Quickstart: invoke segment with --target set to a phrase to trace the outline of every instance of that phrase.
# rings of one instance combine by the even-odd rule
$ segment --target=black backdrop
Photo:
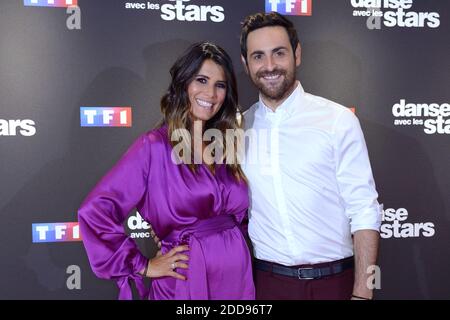
[[[38,6],[28,6],[29,0],[0,0],[0,207],[1,221],[0,244],[0,299],[116,299],[118,290],[113,282],[97,279],[90,269],[82,243],[78,241],[43,242],[32,237],[41,234],[50,237],[51,231],[43,232],[36,224],[60,223],[66,236],[76,229],[63,223],[76,222],[78,207],[88,192],[139,134],[153,127],[160,119],[159,100],[168,85],[170,65],[189,44],[202,40],[211,40],[223,46],[235,61],[242,107],[247,108],[258,98],[245,74],[239,60],[239,41],[240,23],[246,15],[265,9],[266,0],[227,1],[223,0],[149,1],[154,9],[127,9],[127,3],[148,3],[144,1],[106,0],[78,0],[79,10],[67,12],[65,8],[45,7],[47,0],[38,0]],[[450,179],[449,34],[450,2],[439,0],[414,0],[411,7],[403,10],[410,25],[421,12],[435,13],[426,18],[423,26],[386,26],[399,9],[382,7],[381,29],[367,27],[367,17],[356,16],[366,10],[352,6],[368,1],[332,0],[312,0],[312,16],[290,16],[298,30],[303,50],[303,60],[298,75],[306,91],[331,99],[349,107],[355,107],[366,137],[378,190],[385,209],[380,252],[381,287],[375,294],[380,299],[450,299]],[[80,107],[132,107],[132,127],[85,127],[80,125]],[[164,20],[163,5],[210,6],[217,12],[206,16],[206,21],[179,21],[189,8],[172,15],[177,19]],[[134,211],[126,223],[131,236],[148,238],[148,230]],[[148,256],[154,253],[154,245],[147,238],[136,240]],[[436,111],[430,114],[413,112],[419,103]],[[437,119],[443,123],[436,133],[429,133]],[[401,221],[392,221],[396,211]]]

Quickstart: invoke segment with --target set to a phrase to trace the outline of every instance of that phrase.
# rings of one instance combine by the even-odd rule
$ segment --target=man
[[[244,20],[241,36],[241,58],[247,73],[260,93],[260,99],[244,115],[246,129],[257,133],[258,141],[250,139],[243,165],[243,169],[250,183],[251,203],[249,234],[254,248],[255,262],[255,279],[257,299],[372,299],[373,293],[367,281],[371,275],[367,269],[376,263],[379,237],[380,211],[364,138],[357,118],[349,109],[331,101],[304,92],[300,82],[296,80],[295,72],[301,61],[301,48],[294,25],[283,16],[273,13],[251,15]],[[261,151],[263,136],[267,136],[267,149]]]

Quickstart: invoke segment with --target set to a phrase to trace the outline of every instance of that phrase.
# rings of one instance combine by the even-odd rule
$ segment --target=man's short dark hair
[[[241,53],[247,64],[247,42],[248,34],[253,31],[264,27],[275,26],[279,26],[284,28],[288,34],[290,42],[294,54],[295,56],[295,51],[299,42],[297,33],[293,23],[286,18],[280,14],[276,12],[271,12],[269,13],[258,13],[251,15],[247,16],[242,24],[241,35],[240,39]]]

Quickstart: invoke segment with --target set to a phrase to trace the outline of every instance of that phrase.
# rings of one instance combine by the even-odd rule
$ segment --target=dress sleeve
[[[350,220],[351,230],[352,234],[358,230],[369,229],[379,231],[381,221],[380,206],[377,200],[378,194],[376,190],[364,136],[357,118],[350,110],[345,110],[340,116],[336,124],[335,139],[336,174],[339,188],[342,199],[345,204],[345,211]]]
[[[128,282],[130,279],[143,281],[137,273],[144,268],[148,260],[139,250],[135,242],[126,234],[123,224],[129,213],[143,199],[147,192],[147,182],[150,163],[149,140],[147,135],[141,135],[131,146],[116,164],[98,183],[83,202],[78,212],[78,217],[81,234],[93,272],[100,278],[116,280],[120,288],[120,298],[127,299],[131,298],[131,289]],[[145,293],[141,289],[142,283],[136,283],[141,296]]]

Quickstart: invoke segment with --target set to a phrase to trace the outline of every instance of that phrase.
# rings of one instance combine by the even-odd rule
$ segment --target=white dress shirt
[[[251,205],[249,215],[249,234],[253,244],[256,258],[285,265],[311,264],[332,261],[345,258],[353,255],[353,245],[351,236],[355,231],[365,229],[380,230],[381,215],[364,137],[357,118],[349,109],[331,101],[304,92],[302,85],[298,82],[296,89],[274,112],[265,105],[261,99],[244,114],[247,139],[245,147],[246,151],[242,167],[249,181]]]

